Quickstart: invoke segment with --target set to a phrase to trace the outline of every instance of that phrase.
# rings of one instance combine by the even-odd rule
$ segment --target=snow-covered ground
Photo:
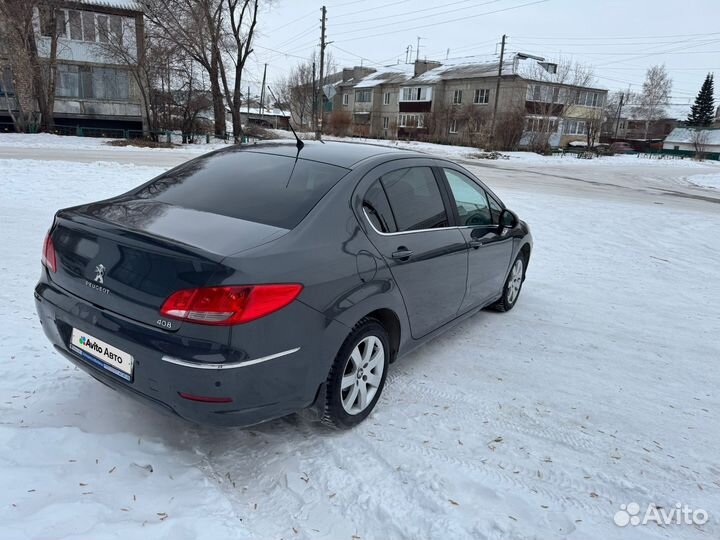
[[[200,428],[162,415],[115,393],[68,364],[47,344],[34,312],[32,290],[39,272],[42,239],[56,209],[116,194],[148,179],[165,168],[113,163],[119,150],[109,148],[105,163],[0,159],[0,443],[0,528],[3,538],[77,538],[458,539],[684,539],[720,538],[720,373],[718,369],[720,322],[720,206],[712,201],[626,188],[636,176],[663,186],[679,185],[700,169],[689,163],[629,170],[622,188],[616,186],[616,169],[594,167],[591,162],[559,168],[537,162],[527,169],[507,167],[513,160],[475,168],[532,227],[536,247],[517,309],[505,314],[481,313],[392,366],[387,386],[375,414],[351,432],[329,432],[295,416],[245,430]],[[708,511],[710,519],[705,525],[617,526],[612,519],[621,505],[633,502],[672,509],[677,502]]]
[[[685,179],[692,184],[703,187],[707,187],[720,190],[720,172],[714,174],[700,175],[693,175]]]

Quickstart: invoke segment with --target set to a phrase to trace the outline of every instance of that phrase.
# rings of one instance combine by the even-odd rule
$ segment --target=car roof
[[[328,141],[304,141],[304,146],[298,155],[296,141],[279,140],[277,141],[267,141],[251,145],[243,145],[242,149],[246,151],[286,156],[321,162],[346,168],[351,168],[356,164],[368,158],[384,155],[396,155],[400,157],[430,157],[426,154],[383,145],[352,142]]]

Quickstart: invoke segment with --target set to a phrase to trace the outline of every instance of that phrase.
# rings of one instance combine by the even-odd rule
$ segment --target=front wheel
[[[349,428],[358,424],[368,416],[378,401],[385,383],[388,368],[390,351],[388,334],[380,323],[372,319],[365,319],[355,327],[340,349],[326,381],[326,400],[322,423],[337,428]]]
[[[508,311],[514,307],[520,294],[524,278],[525,264],[525,259],[522,254],[519,254],[514,262],[503,289],[502,297],[496,302],[490,306],[494,310],[502,312]]]

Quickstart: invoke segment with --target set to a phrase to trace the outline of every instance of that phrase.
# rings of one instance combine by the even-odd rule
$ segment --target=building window
[[[345,93],[342,97],[342,103],[345,107],[346,106],[349,104],[349,94]]]
[[[385,94],[384,92],[384,105],[390,105],[391,103],[391,94],[390,92],[386,92]]]
[[[526,100],[530,101],[546,103],[563,103],[567,94],[566,90],[557,86],[552,86],[540,84],[530,84],[527,89]]]
[[[431,90],[426,87],[416,87],[412,88],[402,88],[402,101],[431,101]]]
[[[481,89],[475,89],[474,98],[473,102],[476,104],[488,104],[489,100],[490,90],[485,88]]]
[[[586,122],[581,120],[577,121],[573,120],[568,122],[567,120],[565,128],[565,133],[571,135],[585,135],[587,132],[586,126]]]
[[[527,117],[526,120],[525,131],[536,133],[553,133],[557,132],[558,126],[558,118],[538,117]]]
[[[0,68],[0,96],[6,96],[10,97],[14,96],[14,91],[12,79],[12,74],[9,67]]]
[[[598,92],[586,91],[581,91],[577,93],[576,104],[587,107],[602,107],[603,103],[603,94]]]
[[[416,114],[400,114],[399,116],[398,127],[413,128],[424,128],[424,116]]]
[[[82,16],[80,11],[75,10],[71,10],[67,13],[69,13],[70,39],[79,41],[83,41],[82,26]]]
[[[455,90],[453,96],[453,104],[461,104],[462,102],[462,94],[463,94],[462,90]]]
[[[94,14],[90,12],[86,11],[82,12],[83,32],[83,41],[94,42],[96,41],[95,18]]]
[[[454,134],[458,132],[458,124],[457,119],[452,119],[450,122],[449,132],[452,134]]]
[[[129,97],[129,80],[127,70],[112,68],[107,68],[60,64],[57,67],[58,78],[57,76],[56,96],[69,98],[92,99],[115,101],[126,101]]]
[[[364,89],[362,90],[356,90],[355,95],[355,103],[372,103],[372,90],[368,89]]]
[[[383,117],[383,129],[388,129],[389,127],[389,117]]]

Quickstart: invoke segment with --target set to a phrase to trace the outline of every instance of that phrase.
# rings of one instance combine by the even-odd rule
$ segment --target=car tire
[[[325,406],[321,421],[325,425],[338,429],[349,429],[360,423],[371,413],[379,399],[387,377],[390,353],[389,337],[383,326],[375,319],[365,318],[356,325],[339,350],[326,381]]]
[[[501,298],[490,306],[490,309],[500,312],[505,312],[511,310],[517,302],[521,291],[525,276],[525,271],[527,262],[525,257],[521,252],[514,261],[504,285]]]

